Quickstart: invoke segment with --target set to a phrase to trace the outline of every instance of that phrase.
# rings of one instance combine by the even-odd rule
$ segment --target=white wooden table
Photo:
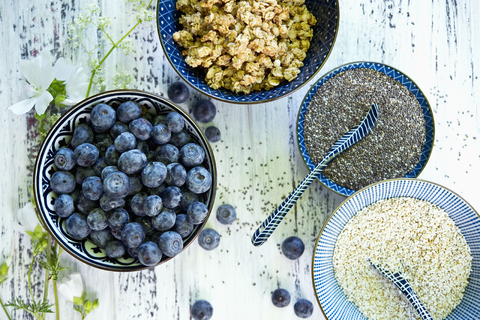
[[[218,190],[214,209],[224,202],[236,206],[238,220],[231,226],[220,225],[213,214],[206,225],[222,234],[220,246],[212,251],[204,251],[196,242],[171,262],[146,271],[131,273],[109,273],[82,264],[67,254],[62,257],[63,264],[83,275],[87,297],[99,299],[100,307],[86,319],[190,319],[190,305],[199,298],[209,300],[214,308],[213,320],[274,319],[295,319],[293,303],[301,297],[314,302],[314,313],[310,319],[324,319],[316,300],[311,279],[311,261],[315,241],[325,220],[345,198],[314,182],[266,244],[257,248],[251,246],[250,237],[257,226],[308,173],[298,149],[296,139],[296,117],[303,96],[316,79],[341,64],[356,61],[373,61],[385,63],[402,71],[415,81],[427,97],[434,112],[436,131],[434,150],[426,168],[419,177],[447,187],[458,193],[478,211],[480,207],[478,183],[480,174],[480,2],[475,0],[447,1],[406,1],[396,0],[356,1],[340,0],[340,28],[333,51],[319,74],[299,91],[286,98],[265,104],[244,106],[215,102],[218,112],[213,122],[222,132],[222,141],[214,144],[218,175]],[[67,44],[66,24],[91,0],[68,1],[64,0],[0,0],[0,103],[2,110],[0,114],[0,252],[13,256],[9,280],[0,287],[3,301],[29,296],[26,278],[32,253],[29,237],[13,231],[11,225],[16,211],[28,201],[35,151],[38,147],[33,135],[33,113],[17,117],[6,108],[26,97],[21,82],[20,59],[32,59],[38,52],[48,50],[56,58],[62,56],[75,64],[86,58]],[[136,47],[136,54],[126,58],[116,54],[109,58],[106,71],[107,79],[119,71],[127,71],[136,76],[130,87],[165,95],[168,84],[179,78],[163,54],[155,26],[141,25],[131,38]],[[102,12],[112,18],[114,28],[121,33],[130,20],[125,4],[119,0],[95,1],[102,8]],[[295,234],[305,241],[306,252],[296,261],[287,260],[281,253],[279,246],[285,238]],[[271,292],[279,287],[287,289],[292,295],[292,304],[285,308],[275,308],[271,302]],[[61,319],[80,319],[70,303],[60,300]],[[42,270],[35,264],[33,281],[35,293],[40,297],[44,276]],[[34,319],[23,312],[12,312],[14,319]],[[192,98],[181,106],[190,109]],[[6,318],[0,309],[0,320]],[[191,90],[193,97],[200,94]]]

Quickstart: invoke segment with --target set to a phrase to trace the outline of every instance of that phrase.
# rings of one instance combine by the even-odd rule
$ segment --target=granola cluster
[[[254,90],[270,89],[279,85],[282,80],[292,81],[299,74],[313,35],[313,27],[316,23],[316,19],[307,9],[304,4],[305,0],[249,0],[245,1],[227,0],[177,0],[176,9],[184,13],[179,20],[184,29],[173,34],[173,38],[182,47],[186,63],[193,67],[206,67],[206,82],[211,88],[216,89],[223,87],[237,93],[249,93]]]

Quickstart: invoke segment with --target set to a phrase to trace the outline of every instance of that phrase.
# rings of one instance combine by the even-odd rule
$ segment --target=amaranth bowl
[[[200,92],[210,97],[221,101],[240,104],[253,104],[269,102],[289,95],[301,87],[317,74],[326,61],[332,50],[337,36],[339,24],[339,0],[306,0],[305,4],[308,9],[317,19],[317,23],[313,29],[313,37],[305,59],[303,62],[304,66],[300,68],[300,73],[292,82],[284,81],[278,86],[270,90],[255,91],[248,94],[238,94],[226,89],[212,89],[205,82],[205,71],[201,68],[193,68],[186,63],[181,48],[173,39],[173,34],[183,29],[178,21],[182,13],[176,10],[176,0],[158,0],[157,5],[157,26],[161,44],[165,55],[174,69],[183,80]]]
[[[460,304],[447,316],[445,320],[467,320],[474,319],[476,314],[480,314],[480,301],[478,297],[480,290],[480,215],[463,199],[452,191],[435,183],[425,181],[418,179],[405,179],[401,178],[382,181],[363,188],[349,197],[333,212],[324,225],[317,239],[312,260],[312,275],[314,288],[319,305],[327,320],[366,320],[354,304],[347,300],[335,277],[332,259],[338,237],[348,221],[359,211],[367,206],[380,200],[399,197],[409,197],[429,202],[444,210],[460,230],[470,248],[472,257],[472,268],[469,281]]]
[[[115,108],[123,102],[128,101],[133,101],[140,105],[144,111],[157,115],[166,114],[173,111],[181,114],[185,121],[185,130],[190,134],[193,140],[205,150],[205,159],[202,165],[212,174],[212,186],[204,195],[204,201],[208,208],[208,214],[204,222],[195,226],[194,230],[184,241],[183,250],[194,241],[204,226],[212,210],[216,191],[216,168],[214,156],[211,148],[201,129],[196,123],[183,109],[166,99],[150,93],[134,90],[116,90],[98,94],[82,101],[66,112],[54,125],[47,135],[40,148],[36,161],[34,173],[34,193],[37,209],[42,222],[47,230],[63,249],[79,260],[91,266],[105,270],[122,272],[129,271],[135,271],[148,268],[140,263],[137,259],[124,257],[116,259],[107,257],[104,249],[101,249],[88,239],[78,240],[73,238],[66,232],[65,225],[66,218],[59,217],[54,210],[54,202],[57,196],[50,187],[50,178],[56,170],[53,160],[54,155],[59,148],[67,146],[72,137],[74,129],[79,125],[89,122],[91,108],[100,103],[105,103]],[[159,264],[164,263],[174,258],[163,256]]]

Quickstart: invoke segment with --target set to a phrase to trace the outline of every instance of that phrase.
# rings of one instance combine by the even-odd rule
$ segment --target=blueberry
[[[55,200],[54,205],[54,209],[57,215],[61,217],[67,217],[71,215],[74,212],[75,208],[73,199],[70,195],[64,194],[62,194]]]
[[[144,199],[143,208],[144,211],[147,216],[153,217],[158,215],[162,209],[163,207],[162,199],[157,195],[150,195]]]
[[[167,93],[168,97],[172,102],[177,103],[182,103],[188,100],[189,96],[189,90],[185,83],[178,81],[173,83],[168,87]]]
[[[106,150],[105,153],[104,158],[105,156],[105,162],[110,166],[117,166],[119,157],[120,157],[120,153],[116,150],[114,145],[110,145]]]
[[[153,128],[151,132],[151,138],[156,144],[161,145],[165,144],[170,141],[171,137],[171,132],[169,128],[164,124],[158,124],[153,127]]]
[[[159,239],[158,244],[158,245],[160,249],[163,254],[169,257],[173,257],[182,251],[183,247],[183,241],[181,235],[174,231],[167,231],[162,234]]]
[[[199,99],[193,106],[193,115],[194,117],[198,122],[205,123],[211,122],[214,118],[216,114],[216,108],[214,104],[210,101],[205,99]]]
[[[141,176],[139,175],[128,175],[128,176],[130,180],[130,191],[128,195],[130,195],[132,196],[142,191],[143,185],[141,181]]]
[[[150,148],[148,142],[143,140],[137,140],[137,145],[136,143],[135,149],[137,149],[146,154],[150,151]]]
[[[191,314],[194,320],[210,320],[213,314],[213,308],[211,304],[208,301],[204,300],[197,300],[192,306],[191,310]]]
[[[128,212],[124,209],[122,208],[118,208],[108,213],[107,218],[107,222],[110,228],[113,229],[123,229],[124,226],[128,223],[129,223],[130,219]]]
[[[89,227],[93,230],[97,231],[102,230],[108,227],[108,223],[107,216],[106,212],[104,211],[100,208],[95,208],[97,209],[94,209],[88,214],[87,219],[87,223]]]
[[[123,103],[117,108],[117,116],[119,121],[126,123],[130,122],[132,120],[136,119],[140,117],[142,113],[142,109],[135,102],[131,101],[127,101]]]
[[[177,133],[182,131],[185,125],[185,123],[184,119],[182,115],[176,112],[170,112],[166,117],[165,119],[167,127],[169,128],[171,132]]]
[[[101,173],[101,179],[104,180],[110,173],[114,172],[118,172],[119,170],[117,166],[108,166],[104,168]]]
[[[182,164],[188,167],[192,167],[197,166],[203,163],[205,156],[205,152],[198,144],[192,143],[188,143],[180,149],[179,154],[179,158]]]
[[[103,181],[103,189],[105,193],[109,198],[113,199],[117,199],[126,197],[129,193],[130,189],[130,180],[127,175],[120,171],[116,171],[109,174],[107,176]]]
[[[228,204],[222,204],[217,208],[216,215],[217,220],[221,223],[227,225],[233,223],[236,219],[236,211],[235,209],[232,205]]]
[[[186,170],[181,164],[177,163],[171,163],[166,166],[167,170],[165,181],[168,185],[174,186],[181,187],[185,184],[187,174]]]
[[[129,150],[133,149],[136,147],[137,143],[135,136],[131,133],[129,132],[125,132],[116,137],[114,144],[115,148],[118,152],[122,153]]]
[[[148,191],[150,195],[156,195],[160,196],[162,191],[163,192],[166,189],[167,185],[165,184],[161,184],[161,185],[155,188],[148,188]]]
[[[135,218],[135,222],[139,223],[143,228],[145,232],[146,235],[148,235],[152,233],[155,229],[151,221],[151,218],[147,216],[142,216],[144,217],[138,216]]]
[[[180,208],[185,211],[187,211],[188,207],[194,202],[199,201],[201,201],[200,196],[189,191],[190,190],[184,189],[182,191],[182,199],[180,203]]]
[[[122,241],[125,245],[126,247],[130,248],[135,247],[139,247],[140,245],[143,241],[146,235],[142,225],[136,222],[132,222],[130,223],[129,223],[123,228],[122,233]]]
[[[92,129],[88,126],[84,124],[77,126],[74,131],[70,144],[73,150],[74,149],[84,143],[92,143],[94,139],[94,135]]]
[[[87,177],[96,176],[96,174],[93,168],[94,167],[81,167],[77,166],[75,169],[75,179],[77,184],[82,185],[83,182]]]
[[[130,257],[137,258],[138,258],[138,252],[139,248],[127,248],[127,251],[130,256]]]
[[[185,214],[177,214],[176,219],[174,227],[174,231],[178,233],[183,238],[187,238],[191,233],[193,231],[194,225],[187,220],[187,215]]]
[[[210,126],[205,129],[205,135],[208,141],[214,143],[215,143],[221,140],[221,133],[219,129],[216,127],[214,126]]]
[[[68,148],[60,148],[56,153],[54,157],[54,163],[56,167],[60,170],[65,170],[67,171],[73,169],[73,168],[76,164],[74,154],[72,150]]]
[[[77,202],[77,208],[81,213],[88,214],[90,211],[99,206],[99,201],[95,201],[85,198],[82,192],[80,192]]]
[[[119,135],[122,133],[127,132],[128,132],[128,125],[122,122],[118,121],[112,126],[112,127],[110,130],[110,136],[114,139]]]
[[[313,312],[313,305],[309,300],[303,299],[299,299],[294,305],[294,311],[297,316],[301,318],[307,318],[311,316]]]
[[[68,194],[74,191],[75,190],[76,182],[75,177],[70,172],[66,171],[56,171],[51,177],[50,182],[50,186],[53,191],[54,192],[59,195],[62,194]]]
[[[294,236],[291,236],[284,240],[281,246],[282,251],[285,256],[286,257],[291,260],[293,260],[297,259],[303,254],[304,250],[304,245],[303,241],[299,238]]]
[[[73,192],[69,194],[72,199],[74,204],[76,204],[78,200],[78,198],[81,192],[80,190],[76,188]]]
[[[137,149],[133,149],[125,152],[121,154],[118,160],[118,166],[121,171],[127,174],[132,174],[137,173],[143,170],[143,169],[147,164],[147,159],[146,155]]]
[[[95,163],[92,167],[94,171],[97,176],[101,176],[101,174],[104,168],[108,166],[107,165],[104,157],[99,157]]]
[[[189,190],[194,193],[199,194],[203,193],[209,190],[212,184],[212,178],[209,172],[205,168],[201,167],[195,167],[187,173],[186,185]]]
[[[178,148],[182,148],[185,145],[193,141],[190,134],[184,131],[182,131],[180,132],[171,134],[170,142],[168,142]]]
[[[92,177],[88,177],[83,181],[82,186],[82,192],[83,194],[87,199],[95,201],[100,199],[104,192],[102,185],[102,181],[100,177],[94,176],[90,176]]]
[[[277,307],[286,307],[290,302],[291,298],[290,293],[286,290],[281,288],[277,288],[272,294],[272,303]]]
[[[162,199],[163,205],[167,208],[173,209],[179,206],[182,197],[182,193],[180,189],[178,187],[174,186],[168,186],[165,190],[161,192],[160,196]]]
[[[140,262],[141,263],[146,266],[151,266],[155,265],[161,261],[162,255],[162,254],[156,243],[150,241],[146,241],[148,242],[142,243],[138,249],[138,258]]]
[[[165,144],[165,145],[160,146],[156,149],[155,153],[155,157],[157,161],[161,162],[167,165],[171,163],[177,163],[179,159],[179,150],[173,145],[169,144]]]
[[[115,239],[119,240],[123,239],[121,238],[122,236],[122,229],[110,229],[112,235]]]
[[[150,138],[153,127],[151,123],[147,120],[143,118],[139,118],[130,122],[129,127],[129,131],[134,135],[136,139],[141,140],[146,140]]]
[[[82,167],[87,167],[93,165],[97,160],[99,156],[99,152],[97,148],[93,145],[89,143],[84,143],[75,148],[74,153],[75,158],[78,165]]]
[[[96,141],[94,145],[97,147],[100,156],[104,156],[106,151],[109,146],[113,144],[114,140],[112,138],[109,134],[105,134],[101,133],[103,134],[97,134],[95,138]]]
[[[103,210],[107,212],[117,208],[121,207],[125,205],[125,199],[123,198],[113,199],[108,196],[105,194],[101,197],[100,202],[100,206]]]
[[[202,231],[198,237],[198,242],[201,247],[206,250],[212,250],[218,247],[218,246],[220,242],[220,236],[217,231],[207,228],[203,230]]]
[[[176,218],[176,213],[172,210],[167,208],[163,208],[160,214],[152,218],[152,223],[155,229],[162,231],[166,231],[170,229],[174,226]]]
[[[116,113],[114,109],[106,104],[101,103],[92,108],[90,115],[90,119],[93,127],[95,131],[99,132],[110,129],[115,123],[116,119]]]
[[[134,195],[130,202],[130,205],[131,209],[135,215],[140,216],[145,216],[146,214],[143,208],[143,204],[145,199],[147,198],[147,194],[143,192],[137,193],[139,194]]]
[[[126,248],[122,241],[116,240],[111,240],[106,244],[105,248],[105,252],[108,257],[113,258],[120,258],[125,254],[126,250]]]
[[[90,234],[91,230],[87,223],[86,218],[84,215],[78,213],[74,213],[68,217],[65,223],[65,227],[68,234],[73,238],[77,240],[81,240],[85,238]]]
[[[94,244],[100,248],[105,248],[106,244],[114,239],[113,235],[111,233],[110,229],[106,228],[106,229],[95,231],[97,230],[92,230],[89,236],[91,240]]]
[[[204,203],[200,202],[194,202],[188,207],[187,212],[187,220],[191,223],[195,225],[200,224],[204,221],[208,213],[208,208]]]
[[[160,186],[164,182],[167,175],[167,168],[163,163],[159,162],[149,162],[143,169],[141,175],[142,182],[146,187],[153,188]]]

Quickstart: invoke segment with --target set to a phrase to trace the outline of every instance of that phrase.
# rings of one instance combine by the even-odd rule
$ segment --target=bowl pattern
[[[335,279],[332,259],[337,238],[347,222],[361,209],[379,200],[397,197],[411,197],[427,201],[436,205],[445,210],[459,228],[470,247],[473,259],[470,279],[461,302],[446,319],[451,320],[470,320],[474,314],[480,314],[480,301],[478,297],[480,293],[480,217],[476,211],[458,195],[443,187],[433,183],[416,179],[394,179],[376,183],[362,189],[345,200],[329,218],[320,233],[314,250],[312,272],[314,287],[318,302],[327,319],[332,320],[348,319],[353,320],[366,320],[354,304],[348,300]]]
[[[337,0],[306,0],[305,4],[311,13],[315,15],[318,22],[313,29],[313,37],[302,68],[297,78],[290,82],[284,82],[276,88],[266,91],[257,91],[246,94],[237,94],[225,89],[212,89],[205,83],[205,73],[202,68],[193,68],[186,64],[182,53],[182,49],[173,39],[173,34],[177,31],[181,30],[181,26],[178,22],[181,12],[177,11],[174,0],[159,0],[157,6],[157,25],[159,37],[166,56],[173,67],[181,77],[194,88],[210,97],[227,102],[245,104],[262,103],[280,98],[290,94],[298,89],[317,73],[326,61],[333,47],[337,34],[339,22],[339,5]]]
[[[401,72],[389,66],[383,64],[371,62],[357,62],[344,65],[337,68],[320,78],[312,87],[306,95],[299,110],[297,121],[297,135],[298,145],[304,161],[311,172],[316,167],[309,155],[305,144],[304,131],[304,126],[305,114],[312,99],[319,88],[328,80],[338,74],[346,70],[361,68],[366,68],[381,72],[406,86],[407,89],[414,94],[422,109],[426,126],[426,138],[420,159],[416,166],[408,173],[403,178],[414,178],[418,176],[425,166],[429,158],[433,148],[434,136],[434,128],[433,113],[425,96],[419,88],[411,79]],[[336,184],[321,173],[316,177],[320,182],[333,191],[345,196],[350,196],[356,191]]]
[[[76,126],[89,122],[91,109],[99,103],[105,103],[112,106],[117,106],[126,101],[133,101],[147,108],[148,112],[155,114],[161,114],[173,111],[181,113],[185,120],[185,129],[192,137],[206,152],[205,166],[212,174],[212,186],[206,195],[205,199],[210,215],[213,205],[216,182],[215,162],[212,151],[201,130],[191,118],[183,110],[164,98],[140,91],[129,90],[127,91],[111,91],[93,96],[81,102],[71,109],[58,120],[48,134],[41,147],[36,162],[34,176],[34,193],[39,215],[44,225],[58,243],[68,252],[80,260],[92,266],[113,271],[133,271],[148,268],[139,263],[138,259],[128,258],[113,259],[106,256],[105,250],[98,247],[88,239],[77,240],[69,236],[65,228],[66,218],[58,217],[54,210],[54,202],[57,196],[50,187],[50,178],[56,170],[54,163],[54,156],[57,150],[68,145]],[[184,239],[184,248],[195,239],[208,219],[208,215],[204,223],[195,226],[194,230],[188,238]],[[162,263],[172,258],[164,257]]]

